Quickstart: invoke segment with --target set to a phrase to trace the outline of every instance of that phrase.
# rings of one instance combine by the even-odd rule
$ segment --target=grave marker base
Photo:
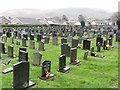
[[[75,62],[68,63],[71,65],[80,65],[82,63],[79,61]]]
[[[66,73],[70,71],[71,70],[70,67],[66,67],[60,70],[59,68],[58,72]]]

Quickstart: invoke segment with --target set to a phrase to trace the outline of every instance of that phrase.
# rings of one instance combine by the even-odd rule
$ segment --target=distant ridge
[[[69,19],[73,19],[77,20],[78,16],[79,15],[81,14],[87,18],[88,18],[92,19],[91,18],[95,19],[93,18],[97,19],[95,18],[100,19],[104,19],[109,18],[112,14],[112,12],[108,12],[103,10],[92,9],[88,8],[64,8],[60,9],[55,9],[47,10],[31,9],[21,9],[9,10],[5,12],[1,13],[1,15],[9,17],[9,16],[12,17],[22,17],[37,18],[52,17],[58,16],[56,17],[62,17],[63,14],[67,16]]]

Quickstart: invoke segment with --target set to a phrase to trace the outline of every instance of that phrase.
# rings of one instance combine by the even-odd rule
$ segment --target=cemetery
[[[7,25],[2,27],[0,31],[0,63],[2,68],[1,72],[2,78],[2,88],[24,89],[31,88],[118,88],[118,54],[120,38],[120,31],[115,27],[107,25],[103,26],[98,25],[90,27],[88,26],[80,27],[82,26],[66,25],[57,25],[41,26],[37,25],[31,26],[20,25],[16,26],[12,25]]]

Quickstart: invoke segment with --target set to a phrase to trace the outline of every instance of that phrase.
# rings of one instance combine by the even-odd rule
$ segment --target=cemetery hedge
[[[78,66],[73,66],[69,65],[70,59],[71,58],[67,57],[67,61],[66,66],[70,67],[71,69],[72,70],[68,73],[63,73],[57,72],[58,68],[58,63],[59,57],[61,53],[60,46],[61,48],[60,42],[61,42],[59,37],[59,44],[58,46],[54,46],[51,44],[46,44],[45,45],[45,50],[47,51],[39,51],[35,49],[29,49],[29,47],[27,47],[28,55],[29,55],[30,67],[30,81],[32,81],[36,83],[37,85],[34,87],[32,88],[118,88],[118,46],[116,45],[112,45],[115,47],[111,49],[113,50],[107,50],[109,51],[103,50],[101,51],[105,51],[97,54],[103,55],[106,57],[102,58],[91,57],[89,52],[88,60],[83,60],[83,58],[84,52],[87,50],[83,50],[80,48],[76,51],[78,52],[77,56],[77,59],[82,62],[82,64]],[[33,61],[33,53],[35,52],[39,52],[43,54],[42,61],[46,60],[50,60],[52,63],[51,69],[51,73],[55,74],[56,76],[54,80],[52,81],[44,81],[39,79],[39,78],[41,74],[41,67],[32,65]],[[13,72],[11,72],[7,74],[2,74],[2,88],[12,88],[13,76]],[[5,65],[0,65],[2,66],[2,70],[7,68],[9,67],[13,67],[13,63],[14,64],[18,63],[18,57],[16,58],[10,58],[6,55],[8,54],[2,54],[3,59],[7,58],[11,60],[11,64],[4,66]],[[9,45],[13,45],[14,47],[14,53],[17,57],[18,55],[18,51],[20,47],[23,47],[20,45],[11,44],[7,42],[6,44],[5,42],[6,50]],[[95,43],[90,44],[95,47],[95,52],[96,50]],[[18,40],[19,41],[22,43],[23,42],[19,39],[14,39],[14,41]],[[38,47],[38,43],[36,41],[36,47]],[[114,37],[113,42],[114,43],[116,43]],[[91,39],[89,40],[95,41],[95,39]],[[4,60],[0,60],[0,63],[4,62],[2,61]],[[27,40],[27,45],[29,45],[28,41]],[[51,40],[50,40],[50,43],[53,41]],[[68,44],[71,46],[71,43]],[[82,47],[82,44],[78,44],[81,45]],[[74,38],[76,38],[75,36]],[[9,42],[9,39],[8,40]]]

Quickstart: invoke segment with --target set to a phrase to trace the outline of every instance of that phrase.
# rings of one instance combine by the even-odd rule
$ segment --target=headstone
[[[22,36],[21,33],[18,33],[18,39],[21,39]]]
[[[66,43],[65,43],[61,45],[61,55],[66,55],[64,56],[70,57],[70,46]]]
[[[34,40],[34,34],[31,34],[30,36],[30,40]]]
[[[22,90],[32,86],[36,84],[30,81],[29,80],[29,62],[27,61],[22,61],[18,63],[13,66],[13,88],[16,90],[16,89],[19,90],[21,89]]]
[[[56,36],[52,37],[52,45],[56,45],[54,46],[58,45],[58,37],[54,37]]]
[[[109,38],[109,45],[112,46],[112,38]]]
[[[38,52],[35,52],[33,55],[33,65],[36,66],[40,66],[41,64],[41,62],[42,54]]]
[[[14,48],[11,44],[9,47],[8,45],[8,57],[13,58],[15,58],[14,52]]]
[[[53,79],[55,75],[50,73],[51,69],[51,61],[44,61],[42,64],[42,74],[40,78],[40,79],[45,80],[49,79]]]
[[[91,41],[87,40],[83,40],[83,50],[90,50],[90,47]]]
[[[12,36],[9,40],[10,43],[13,44],[14,44],[14,38]]]
[[[45,44],[49,44],[50,37],[49,39],[49,37],[45,37],[45,41],[44,42]]]
[[[2,36],[2,41],[7,42],[7,37],[6,36]]]
[[[17,61],[28,61],[28,52],[21,50],[19,52],[19,60]]]
[[[78,46],[78,40],[77,39],[73,39],[72,42],[72,48],[74,48]]]
[[[87,50],[84,54],[84,60],[87,60],[88,55],[88,51]]]
[[[101,52],[101,44],[102,43],[98,42],[97,47],[97,52]]]
[[[0,53],[6,54],[7,52],[5,50],[5,44],[2,42],[0,42]]]
[[[61,40],[61,44],[67,43],[67,39],[63,38]]]
[[[72,36],[68,36],[67,38],[67,42],[72,42],[73,37]]]
[[[79,37],[78,39],[78,43],[82,44],[82,38]]]
[[[11,61],[12,60],[7,59],[6,58],[3,62],[4,65],[8,65]]]
[[[37,43],[39,43],[38,50],[43,51],[45,51],[44,47],[44,43],[41,41],[39,42]]]
[[[20,41],[17,40],[16,43],[16,45],[20,45]]]
[[[2,70],[2,73],[5,74],[13,71],[13,68],[12,67]]]
[[[27,34],[23,34],[23,38],[27,40],[28,40],[28,35]]]
[[[37,42],[41,41],[42,40],[42,36],[43,35],[39,34],[37,36]]]
[[[118,30],[116,34],[116,41],[119,42],[120,42],[120,30]]]
[[[100,42],[100,45],[102,48],[103,38],[97,37],[96,40],[96,46],[98,46],[98,42]]]
[[[66,56],[65,55],[61,55],[59,58],[59,67],[58,72],[66,73],[67,72],[71,70],[70,67],[66,67]]]
[[[26,43],[26,39],[24,37],[22,40],[22,45],[23,47],[27,47]]]
[[[30,50],[31,49],[35,49],[35,41],[34,40],[30,40],[29,45]]]
[[[77,48],[72,48],[71,51],[70,61],[70,65],[77,65],[81,64],[81,62],[77,60]]]

